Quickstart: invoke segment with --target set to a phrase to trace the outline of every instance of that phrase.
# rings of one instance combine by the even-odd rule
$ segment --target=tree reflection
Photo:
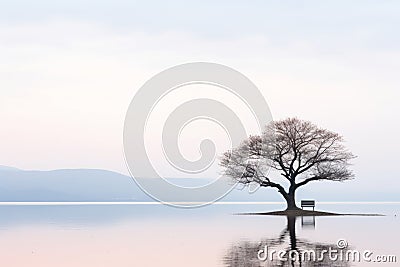
[[[301,266],[305,267],[318,266],[330,266],[341,267],[350,266],[351,261],[345,261],[348,248],[338,250],[337,259],[330,257],[327,251],[334,249],[338,249],[336,244],[329,244],[309,241],[304,239],[298,239],[296,236],[296,217],[291,217],[287,216],[287,225],[276,238],[266,238],[258,242],[250,241],[240,241],[230,247],[227,252],[224,258],[224,264],[228,267],[250,267],[273,266]],[[270,254],[273,251],[281,251],[286,253],[284,257],[278,257],[277,253]],[[310,251],[316,252],[314,257],[310,253]],[[304,258],[300,257],[301,253],[304,253]],[[264,257],[260,261],[260,256]],[[263,253],[259,254],[260,249]]]

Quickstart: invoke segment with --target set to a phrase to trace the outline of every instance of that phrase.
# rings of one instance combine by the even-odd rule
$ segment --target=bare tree
[[[242,142],[240,146],[224,153],[219,164],[224,167],[225,174],[242,184],[256,183],[263,187],[275,187],[287,202],[287,210],[293,210],[298,209],[295,202],[295,194],[296,190],[312,181],[344,181],[354,178],[352,171],[348,169],[349,161],[355,157],[352,153],[347,150],[343,144],[343,137],[336,133],[318,127],[310,122],[300,120],[296,118],[289,118],[284,120],[271,122],[260,136],[251,136]],[[278,171],[287,181],[288,186],[281,182],[274,182],[268,174],[270,169]]]

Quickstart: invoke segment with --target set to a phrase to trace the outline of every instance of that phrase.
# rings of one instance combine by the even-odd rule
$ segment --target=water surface
[[[274,244],[276,249],[290,249],[293,236],[288,230],[288,218],[279,216],[252,216],[234,215],[241,212],[271,211],[284,208],[282,204],[261,203],[257,204],[236,204],[215,205],[194,209],[183,209],[160,205],[139,204],[131,205],[0,205],[0,241],[2,266],[41,266],[97,266],[231,266],[277,266],[282,263],[275,261],[260,261],[257,257],[257,252],[266,244]],[[298,249],[314,248],[321,249],[327,246],[335,246],[339,239],[345,239],[350,248],[362,251],[367,249],[373,251],[374,255],[395,255],[400,262],[399,247],[400,203],[367,203],[363,204],[341,203],[318,204],[318,210],[354,213],[381,213],[387,216],[376,217],[354,216],[299,218],[294,222],[296,245]],[[398,263],[370,263],[360,262],[352,263],[328,262],[321,264],[304,262],[302,266],[397,266]]]

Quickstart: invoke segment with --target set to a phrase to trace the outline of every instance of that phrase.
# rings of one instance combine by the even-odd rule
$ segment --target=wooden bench
[[[312,207],[314,212],[315,202],[314,200],[301,200],[301,207],[303,210],[303,207]]]

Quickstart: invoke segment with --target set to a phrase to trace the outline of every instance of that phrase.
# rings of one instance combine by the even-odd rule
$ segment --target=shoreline
[[[387,215],[379,214],[375,214],[359,213],[361,214],[353,213],[337,213],[320,211],[300,210],[284,210],[280,211],[263,212],[243,213],[239,213],[235,215],[253,215],[274,216],[287,216],[291,217],[306,216],[385,216]]]

